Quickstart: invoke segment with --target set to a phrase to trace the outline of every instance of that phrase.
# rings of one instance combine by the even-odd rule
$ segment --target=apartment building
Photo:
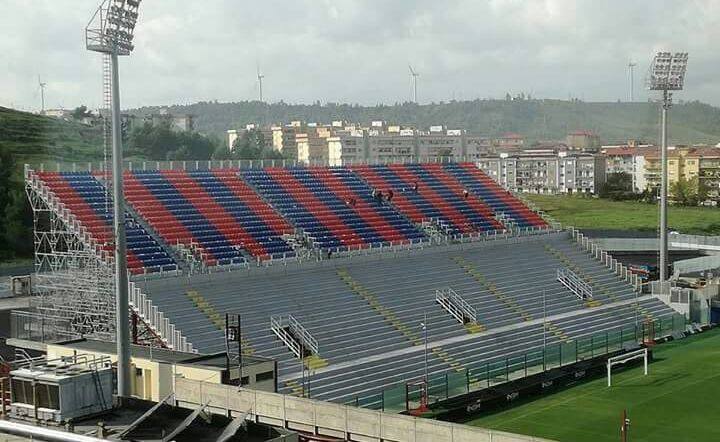
[[[668,172],[668,184],[671,185],[681,179],[690,180],[697,177],[701,184],[705,186],[711,198],[717,198],[720,193],[720,148],[699,146],[697,147],[669,147],[668,152],[667,168]],[[654,188],[660,186],[661,169],[660,152],[656,150],[645,157],[645,165],[644,174],[647,188]]]
[[[507,189],[518,192],[547,194],[596,193],[599,188],[605,180],[605,158],[601,155],[566,150],[564,147],[557,149],[526,149],[517,153],[502,153],[497,155],[480,158],[477,162],[478,166]]]
[[[640,144],[631,142],[626,145],[622,145],[602,146],[601,151],[606,159],[606,173],[626,173],[632,177],[633,192],[643,192],[647,187],[646,174],[645,176],[646,163],[645,158],[648,156],[657,155],[658,147],[647,144]]]
[[[473,161],[502,149],[515,149],[525,141],[521,137],[513,134],[494,139],[471,134],[464,130],[447,128],[443,126],[432,126],[427,130],[390,124],[384,121],[374,121],[366,127],[338,120],[326,125],[296,121],[289,124],[272,126],[268,131],[266,139],[272,139],[273,148],[284,154],[286,158],[305,164],[327,163],[337,165],[364,162],[393,162],[436,161],[447,159]],[[242,131],[228,130],[228,147],[232,145]],[[254,125],[248,125],[244,130],[256,129]]]
[[[600,146],[599,136],[593,132],[588,130],[577,130],[567,134],[565,144],[573,149],[591,152],[597,151]]]

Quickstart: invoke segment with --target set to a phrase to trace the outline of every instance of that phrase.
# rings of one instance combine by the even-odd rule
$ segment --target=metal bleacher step
[[[346,269],[337,269],[336,273],[341,279],[352,291],[361,297],[378,313],[407,339],[415,345],[421,345],[422,341],[417,333],[413,332],[410,328],[399,320],[393,311],[380,304],[376,297],[372,293],[353,278]]]
[[[291,389],[292,393],[292,395],[299,397],[303,396],[303,390],[302,386],[295,381],[293,380],[285,380],[285,385]]]
[[[486,330],[486,327],[476,322],[470,322],[465,324],[464,325],[465,329],[471,334],[475,333],[479,333]]]
[[[460,256],[456,256],[452,258],[466,273],[472,277],[479,283],[489,292],[493,295],[502,303],[512,311],[516,313],[525,321],[529,321],[533,319],[531,315],[522,308],[516,301],[502,293],[494,282],[490,281],[478,270],[469,262]]]
[[[225,331],[225,321],[224,316],[215,309],[215,307],[196,290],[189,290],[184,293],[193,303],[210,321],[218,330]],[[255,350],[247,339],[243,336],[241,336],[241,345],[243,354],[251,355],[255,353]]]
[[[467,369],[465,365],[461,363],[456,360],[440,347],[434,347],[430,350],[436,357],[440,359],[448,365],[455,371],[459,373],[465,373]],[[473,380],[471,378],[471,383]]]
[[[585,307],[590,308],[598,307],[602,305],[602,302],[598,300],[592,299],[593,300],[589,300],[584,303]]]
[[[534,320],[531,314],[525,311],[521,305],[511,298],[502,293],[495,283],[490,281],[469,262],[461,257],[457,256],[452,258],[455,262],[463,268],[465,272],[471,276],[482,285],[500,301],[517,314],[526,322]],[[563,330],[551,322],[546,322],[548,330],[558,337],[562,341],[567,342],[571,339]]]
[[[605,287],[598,287],[591,277],[585,273],[583,269],[572,263],[572,261],[563,252],[545,244],[545,249],[566,265],[592,286],[594,290],[598,291],[607,297],[612,303],[622,301],[618,297]],[[634,306],[634,308],[649,320],[654,320],[654,315],[639,305]],[[602,304],[599,300],[593,300],[585,303],[585,307],[596,307]]]
[[[316,354],[311,355],[304,358],[304,362],[307,368],[311,370],[314,370],[328,366],[329,364],[327,360],[322,358]]]

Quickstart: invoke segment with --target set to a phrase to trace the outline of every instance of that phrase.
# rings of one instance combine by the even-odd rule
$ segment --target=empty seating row
[[[609,270],[579,250],[564,232],[528,238],[520,243],[491,243],[468,249],[443,250],[427,249],[410,256],[361,262],[348,262],[342,268],[292,269],[280,275],[217,274],[211,279],[182,278],[172,282],[149,282],[145,288],[153,301],[180,329],[201,352],[221,351],[224,346],[223,333],[210,317],[232,312],[242,314],[243,338],[255,354],[279,360],[279,375],[288,380],[299,374],[298,362],[270,329],[269,316],[293,314],[318,341],[320,357],[329,363],[329,371],[311,376],[313,397],[339,401],[377,394],[377,389],[417,377],[422,365],[415,366],[417,352],[405,358],[385,355],[415,347],[422,334],[421,324],[425,319],[430,342],[451,338],[458,344],[443,345],[443,351],[463,367],[475,368],[489,360],[538,348],[542,343],[542,325],[525,326],[527,320],[562,314],[567,316],[553,322],[563,334],[547,333],[547,343],[559,342],[560,337],[571,339],[633,322],[634,307],[626,307],[614,317],[614,302],[632,300],[632,287],[619,279]],[[556,269],[563,265],[545,246],[564,251],[597,286],[613,293],[613,297],[601,297],[602,306],[590,308],[556,280]],[[476,310],[479,324],[491,332],[502,327],[512,327],[514,331],[495,333],[493,338],[466,338],[468,331],[435,302],[434,291],[451,286]],[[428,361],[433,374],[451,370],[450,359],[433,352]],[[644,308],[642,314],[665,315],[672,311],[657,306]],[[190,291],[202,296],[202,310],[187,296]],[[472,266],[475,274],[469,274],[456,258]],[[351,277],[354,283],[349,285],[340,272]],[[332,368],[340,363],[348,369]],[[361,362],[367,358],[374,363]]]
[[[225,211],[234,218],[237,223],[237,230],[245,233],[245,247],[252,255],[261,259],[265,259],[269,257],[278,258],[293,256],[294,252],[291,246],[282,238],[282,234],[293,234],[293,228],[278,213],[260,198],[257,194],[238,178],[238,171],[230,168],[210,171],[199,171],[189,172],[187,179],[192,179],[217,203],[212,205],[218,211]],[[198,188],[198,194],[204,198],[204,193]]]
[[[98,243],[102,247],[110,253],[113,249],[113,234],[112,230],[113,214],[113,204],[105,186],[88,172],[38,172],[38,176],[46,185],[70,210]],[[178,265],[170,255],[131,215],[126,212],[125,217],[127,250],[128,270],[133,274],[147,273],[159,271],[176,270]]]
[[[307,190],[290,173],[287,169],[268,168],[244,170],[241,172],[244,179],[251,185],[287,219],[311,238],[315,246],[321,249],[332,249],[363,246],[365,242],[339,218],[337,214],[332,211]]]
[[[502,214],[521,227],[546,227],[546,223],[542,218],[501,186],[472,163],[448,163],[443,165],[443,169],[452,175],[470,191],[478,196],[498,214]]]
[[[242,251],[246,245],[247,233],[239,230],[237,221],[218,207],[217,203],[192,180],[188,179],[186,172],[166,171],[125,171],[125,197],[140,215],[144,217],[157,233],[169,244],[196,248],[204,261],[209,265],[241,263],[247,261]]]

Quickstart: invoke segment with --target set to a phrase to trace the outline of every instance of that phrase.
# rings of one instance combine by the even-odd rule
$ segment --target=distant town
[[[597,193],[610,174],[625,174],[632,182],[632,192],[642,193],[659,187],[660,167],[659,147],[636,140],[606,145],[602,144],[598,135],[586,129],[569,132],[564,140],[537,142],[529,145],[523,136],[513,133],[492,137],[469,133],[465,130],[437,125],[422,129],[381,121],[372,121],[368,126],[336,120],[328,124],[297,121],[281,125],[262,126],[250,124],[241,129],[227,130],[227,144],[230,150],[245,131],[259,131],[266,143],[285,157],[306,165],[319,164],[339,165],[363,163],[443,161],[472,161],[506,188],[517,192],[547,194]],[[707,191],[709,200],[717,200],[720,186],[720,144],[713,146],[703,144],[669,146],[669,181],[671,185],[679,180],[690,181],[697,178]]]

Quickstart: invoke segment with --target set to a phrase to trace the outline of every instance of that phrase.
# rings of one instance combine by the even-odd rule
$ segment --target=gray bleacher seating
[[[421,323],[426,313],[428,318],[428,335],[430,343],[452,338],[452,342],[441,346],[447,357],[429,356],[429,371],[435,375],[451,370],[450,359],[470,369],[489,362],[535,349],[542,345],[542,323],[525,324],[528,319],[541,320],[544,316],[562,315],[554,323],[569,340],[632,324],[635,319],[635,306],[621,302],[634,300],[633,288],[573,244],[565,232],[529,237],[520,242],[498,240],[472,246],[417,251],[401,257],[379,255],[369,260],[340,260],[327,262],[324,266],[304,266],[281,272],[225,273],[147,282],[143,288],[153,301],[201,352],[224,350],[223,332],[185,294],[195,290],[218,314],[237,313],[242,315],[243,335],[255,353],[278,359],[280,379],[300,378],[299,363],[270,329],[270,316],[293,314],[319,342],[319,356],[330,365],[311,376],[311,395],[316,398],[340,402],[373,397],[379,390],[423,375],[424,356],[412,338],[422,336]],[[599,306],[590,308],[572,292],[556,280],[556,269],[564,265],[548,248],[562,253],[591,278]],[[478,322],[487,332],[472,334],[435,302],[435,290],[450,286],[476,309]],[[642,300],[643,311],[657,318],[672,315],[673,311],[655,299]],[[373,308],[361,295],[342,280],[337,272],[345,272],[383,308]],[[547,343],[557,343],[560,336],[546,332]],[[459,259],[474,270],[472,275],[458,263]],[[293,390],[281,381],[280,390],[287,393]],[[489,283],[496,287],[495,293],[487,289]],[[478,281],[476,275],[483,275],[484,284]]]

